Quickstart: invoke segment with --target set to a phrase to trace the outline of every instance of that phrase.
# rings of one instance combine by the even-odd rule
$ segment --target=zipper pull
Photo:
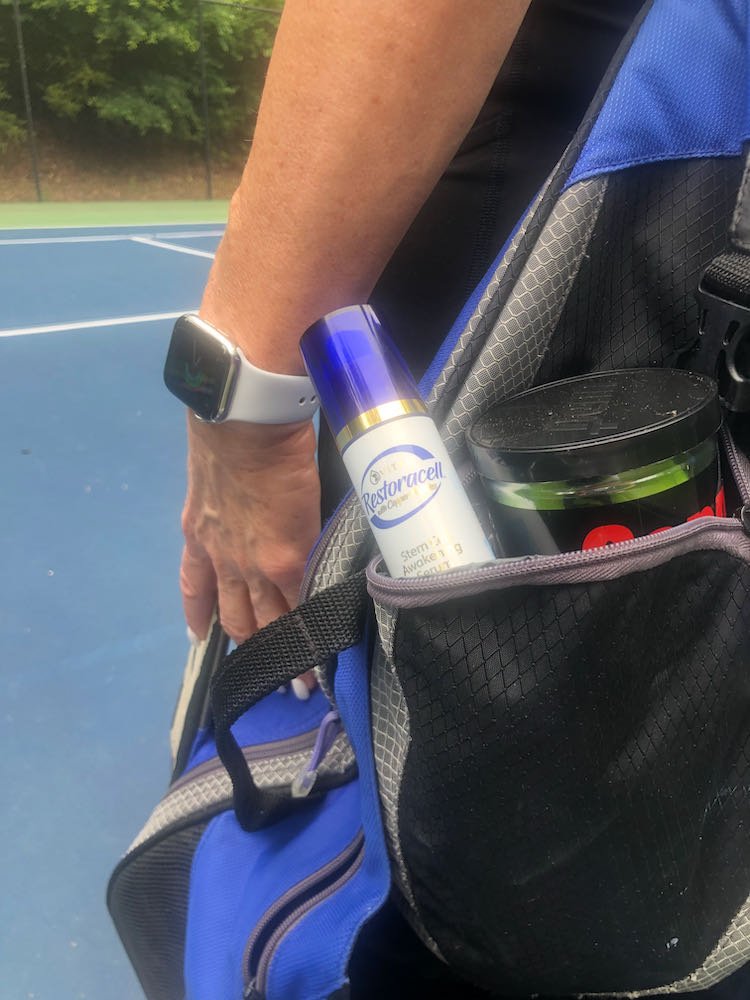
[[[255,979],[253,979],[246,989],[243,995],[243,1000],[263,1000],[262,995],[258,992]]]
[[[343,727],[338,713],[334,710],[326,715],[321,722],[316,741],[310,759],[292,782],[291,793],[293,798],[303,798],[308,796],[314,785],[318,775],[319,768]]]
[[[745,533],[750,536],[750,504],[746,503],[737,510],[735,515],[739,521]]]

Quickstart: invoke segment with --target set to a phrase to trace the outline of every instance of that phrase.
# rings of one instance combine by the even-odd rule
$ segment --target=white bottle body
[[[431,575],[471,563],[484,563],[495,558],[433,421],[424,414],[410,414],[376,425],[351,442],[342,453],[343,461],[359,496],[387,569],[392,577]]]

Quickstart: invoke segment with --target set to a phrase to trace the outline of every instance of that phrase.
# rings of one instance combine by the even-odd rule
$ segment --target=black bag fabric
[[[542,994],[628,991],[680,980],[691,973],[696,959],[709,954],[747,898],[745,833],[750,815],[747,795],[750,689],[745,668],[750,652],[750,571],[745,554],[690,550],[658,566],[603,582],[522,585],[400,610],[391,653],[409,717],[410,745],[401,780],[398,813],[400,847],[420,921],[450,966],[474,982],[511,995],[532,990]]]

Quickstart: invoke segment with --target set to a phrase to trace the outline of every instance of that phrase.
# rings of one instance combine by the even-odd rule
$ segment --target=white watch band
[[[224,420],[241,421],[265,424],[287,424],[310,419],[318,409],[317,395],[310,379],[306,376],[286,375],[259,369],[246,359],[238,347],[235,352],[239,362],[234,388]]]

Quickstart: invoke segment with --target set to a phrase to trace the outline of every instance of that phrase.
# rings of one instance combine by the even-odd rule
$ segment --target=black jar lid
[[[516,482],[539,482],[596,478],[648,465],[689,450],[716,433],[722,421],[716,382],[711,377],[681,370],[649,368],[612,371],[580,376],[532,388],[496,406],[480,417],[467,432],[467,440],[480,474],[492,480]]]

